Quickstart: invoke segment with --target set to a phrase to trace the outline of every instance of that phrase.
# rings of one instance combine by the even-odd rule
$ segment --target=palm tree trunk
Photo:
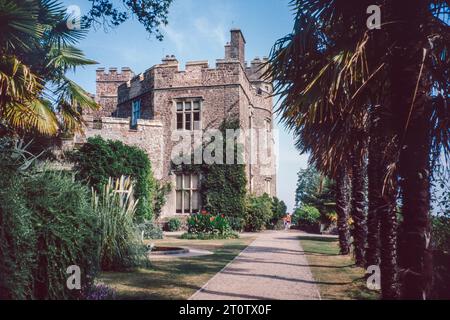
[[[429,217],[430,213],[430,161],[429,157],[430,151],[429,126],[430,120],[424,111],[422,116],[415,119],[414,124],[412,125],[400,158],[400,172],[402,179],[403,205],[402,210],[403,216],[401,252],[401,266],[404,272],[404,276],[402,280],[402,298],[407,299],[426,299],[429,295],[430,286],[432,279],[432,258],[430,247],[430,221]]]
[[[396,183],[393,182],[394,186],[391,186],[391,189],[384,194],[381,200],[381,207],[379,207],[380,225],[380,250],[381,262],[380,266],[381,274],[381,286],[382,298],[388,300],[397,299],[399,295],[398,263],[397,256],[397,223],[396,200],[397,200]]]
[[[368,232],[367,237],[366,262],[366,267],[373,265],[379,265],[380,261],[380,221],[379,212],[382,200],[381,198],[383,178],[382,177],[381,157],[383,150],[379,136],[380,135],[379,124],[379,118],[378,114],[380,106],[374,106],[370,112],[370,126],[369,130],[370,138],[369,142],[368,179],[368,204],[367,227]]]
[[[348,201],[347,197],[348,193],[347,172],[345,167],[339,167],[338,170],[336,180],[336,199],[337,223],[340,249],[340,253],[344,255],[349,254],[350,250],[349,241],[348,212]]]
[[[428,45],[428,41],[423,35],[423,28],[425,24],[423,18],[428,10],[427,1],[411,0],[407,7],[399,1],[390,1],[390,12],[393,23],[391,35],[393,44],[391,66],[391,88],[392,92],[391,101],[394,111],[396,127],[399,139],[400,154],[399,163],[400,185],[402,193],[402,209],[403,221],[401,226],[402,234],[402,240],[399,248],[401,273],[401,296],[405,299],[427,299],[429,285],[431,281],[431,260],[429,252],[430,234],[429,216],[430,210],[430,166],[429,162],[430,150],[430,119],[425,96],[430,93],[430,85],[425,85],[426,77],[420,75],[423,48]],[[419,89],[416,93],[416,86],[419,80]]]
[[[387,166],[391,160],[390,156],[392,152],[391,148],[388,149],[389,134],[386,125],[386,119],[382,119],[381,106],[377,105],[372,108],[370,114],[370,128],[369,157],[368,176],[369,174],[369,202],[368,225],[368,245],[366,257],[367,261],[367,266],[374,265],[380,265],[381,275],[381,284],[382,298],[388,300],[397,299],[399,294],[398,271],[397,244],[397,215],[396,211],[397,189],[397,185],[395,176],[388,185],[384,186],[384,178],[387,173]]]
[[[356,149],[352,157],[352,169],[351,212],[351,216],[354,224],[353,239],[354,246],[355,264],[362,267],[365,265],[365,249],[367,237],[367,230],[365,208],[365,182],[364,178],[365,174],[365,158],[364,160],[365,147],[360,144]]]

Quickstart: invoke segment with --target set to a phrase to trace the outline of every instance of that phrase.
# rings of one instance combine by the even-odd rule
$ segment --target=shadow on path
[[[308,280],[278,276],[273,275],[261,274],[252,274],[237,272],[233,272],[233,268],[227,268],[226,270],[222,271],[222,273],[232,275],[249,277],[266,278],[267,278],[284,281],[297,282],[313,284],[332,285],[346,285],[351,284],[355,281],[345,282],[324,282],[312,280]]]

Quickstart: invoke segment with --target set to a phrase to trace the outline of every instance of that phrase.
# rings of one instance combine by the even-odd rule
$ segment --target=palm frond
[[[91,95],[80,86],[73,81],[67,78],[68,77],[63,77],[63,81],[55,91],[58,97],[58,104],[66,104],[72,106],[73,108],[88,109],[97,110],[99,107]]]
[[[49,61],[45,67],[60,70],[65,73],[67,70],[71,69],[75,70],[79,66],[83,66],[97,64],[97,62],[93,60],[86,58],[81,50],[72,46],[67,46],[59,47],[53,46],[49,51],[48,57]]]
[[[10,127],[11,125],[14,129],[25,132],[32,131],[36,131],[45,135],[55,135],[58,131],[58,121],[50,103],[47,101],[36,99],[29,102],[25,105],[20,103],[13,103],[8,105],[5,109],[2,116],[2,120],[7,122]]]
[[[0,57],[0,115],[7,104],[24,102],[36,98],[42,88],[39,77],[32,72],[29,67],[21,62],[17,57],[9,55],[4,55]]]
[[[30,50],[28,38],[32,38],[37,39],[42,36],[43,32],[42,26],[38,22],[38,18],[39,8],[38,1],[24,1],[2,0],[0,3],[0,48],[3,52],[20,48],[27,51]]]

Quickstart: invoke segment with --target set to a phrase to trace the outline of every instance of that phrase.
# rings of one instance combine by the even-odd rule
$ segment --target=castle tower
[[[108,117],[112,116],[117,107],[118,99],[118,95],[117,90],[120,85],[130,80],[134,77],[134,73],[131,69],[127,67],[123,67],[120,73],[117,72],[117,68],[110,68],[108,73],[105,72],[105,68],[98,68],[96,71],[96,94],[95,99],[97,103],[101,106],[101,109],[92,113],[93,117],[100,117],[104,116]]]
[[[228,60],[232,59],[240,61],[243,67],[245,67],[245,46],[246,42],[244,37],[240,29],[232,29],[231,32],[231,42],[226,44],[225,49],[225,59]]]

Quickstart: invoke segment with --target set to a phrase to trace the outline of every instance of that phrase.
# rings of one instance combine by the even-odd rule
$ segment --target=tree
[[[106,28],[119,25],[134,15],[150,34],[154,34],[160,41],[162,37],[159,26],[167,24],[168,8],[173,0],[123,0],[125,10],[118,10],[110,0],[91,0],[92,5],[90,11],[82,18],[81,28],[70,28],[68,23],[75,17],[67,15],[65,6],[57,0],[0,0],[0,92],[0,128],[3,133],[36,133],[53,136],[59,133],[70,133],[82,130],[82,110],[99,108],[92,96],[81,87],[66,76],[67,71],[76,69],[81,66],[96,64],[93,60],[87,59],[75,45],[84,38],[91,26],[102,25]]]
[[[96,109],[97,105],[90,95],[65,75],[67,71],[85,65],[95,64],[95,61],[85,58],[82,52],[74,46],[86,34],[85,30],[69,29],[67,25],[68,17],[61,3],[50,0],[13,1],[9,0],[0,0],[0,28],[2,32],[0,38],[0,128],[7,132],[27,132],[32,131],[48,135],[54,135],[61,131],[75,131],[81,128],[82,120],[81,116],[83,109]]]
[[[305,169],[299,169],[296,192],[296,208],[298,208],[302,205],[308,205],[317,208],[321,214],[322,220],[326,219],[329,214],[335,212],[336,203],[335,190],[336,189],[335,182],[327,177],[320,174],[315,167],[310,165]]]
[[[112,0],[89,0],[92,4],[91,8],[87,14],[83,16],[83,20],[87,27],[96,26],[102,26],[106,29],[110,27],[118,26],[134,16],[145,28],[148,33],[155,36],[160,41],[164,38],[159,27],[167,25],[168,10],[173,0],[122,0],[122,4],[125,9],[118,9],[114,4]]]
[[[275,228],[278,222],[280,222],[282,218],[286,216],[287,212],[287,207],[284,201],[280,201],[277,197],[273,197],[272,200],[272,217],[270,220],[270,224],[272,228]]]
[[[315,200],[317,192],[319,188],[321,177],[319,172],[313,166],[309,166],[305,169],[301,169],[297,174],[297,184],[295,196],[295,207],[297,208],[301,206],[301,204],[309,204]]]
[[[268,70],[277,82],[275,89],[285,97],[279,110],[288,127],[295,130],[303,151],[309,151],[319,170],[336,172],[337,164],[348,164],[348,154],[355,150],[352,146],[358,147],[358,141],[348,138],[360,124],[355,119],[355,114],[367,112],[369,107],[380,106],[381,135],[372,137],[371,153],[386,153],[379,166],[380,174],[377,178],[370,169],[373,183],[368,184],[373,188],[376,184],[377,199],[382,201],[378,214],[389,219],[381,219],[381,260],[382,278],[390,280],[382,289],[384,297],[395,298],[395,279],[388,274],[396,270],[396,257],[391,256],[396,246],[395,227],[395,203],[397,199],[397,181],[400,177],[403,222],[402,227],[408,240],[402,243],[413,243],[416,250],[404,249],[402,288],[402,297],[421,299],[427,296],[426,289],[429,277],[426,273],[430,264],[427,258],[429,199],[429,189],[430,155],[436,162],[436,154],[449,153],[448,108],[443,108],[448,100],[448,28],[438,17],[449,10],[445,1],[415,1],[407,11],[399,1],[388,0],[376,2],[383,6],[386,22],[381,30],[368,30],[364,14],[371,1],[316,1],[298,0],[293,2],[297,11],[294,32],[276,43],[272,52],[271,66]],[[401,40],[406,25],[411,34]]]

